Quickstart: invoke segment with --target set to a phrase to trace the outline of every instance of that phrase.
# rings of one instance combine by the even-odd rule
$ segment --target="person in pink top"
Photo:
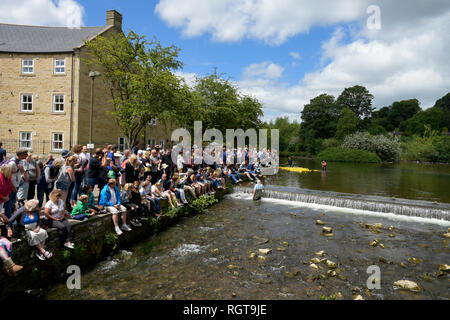
[[[9,196],[11,192],[12,186],[11,177],[13,169],[13,165],[7,164],[0,167],[0,214],[3,219],[3,220],[7,221],[6,217],[3,213],[4,202],[5,203],[9,200]]]

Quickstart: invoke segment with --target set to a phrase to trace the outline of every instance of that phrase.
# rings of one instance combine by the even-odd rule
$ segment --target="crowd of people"
[[[198,161],[201,155],[195,145],[185,155],[181,151],[174,163],[170,149],[163,150],[159,145],[141,150],[136,143],[132,149],[119,153],[117,145],[105,145],[90,154],[86,146],[74,145],[71,151],[64,149],[56,160],[51,153],[44,162],[26,149],[18,149],[14,157],[8,160],[0,141],[0,212],[1,217],[0,256],[4,264],[4,269],[7,274],[13,276],[22,268],[12,261],[12,247],[11,238],[25,237],[29,245],[36,248],[35,256],[43,261],[52,257],[52,253],[46,250],[47,228],[56,228],[65,247],[73,249],[71,225],[70,219],[85,221],[96,214],[105,213],[111,214],[115,232],[119,235],[133,230],[127,221],[135,228],[142,227],[142,221],[152,217],[157,218],[161,213],[160,199],[167,199],[171,208],[180,207],[188,203],[188,198],[196,199],[202,195],[214,194],[218,189],[225,188],[225,181],[227,177],[235,184],[241,182],[244,176],[256,184],[261,168],[272,165],[273,153],[268,150],[257,152],[248,148],[230,149],[224,146],[222,152],[212,151],[210,159]],[[254,155],[257,161],[252,161]]]

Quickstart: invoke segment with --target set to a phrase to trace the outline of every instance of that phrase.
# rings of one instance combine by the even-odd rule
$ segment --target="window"
[[[119,151],[123,152],[123,151],[128,148],[127,147],[126,138],[124,137],[119,137],[118,140],[118,145]]]
[[[63,133],[52,133],[52,151],[59,151],[63,150]]]
[[[21,112],[32,112],[33,110],[33,98],[32,94],[22,94],[21,97]]]
[[[25,74],[33,74],[34,72],[34,60],[32,59],[22,59],[22,73]]]
[[[149,138],[148,143],[152,149],[156,144],[156,140],[154,139],[150,139]]]
[[[32,147],[32,132],[20,132],[19,141],[19,147],[22,148],[31,149]]]
[[[57,74],[65,74],[65,60],[63,59],[55,59],[54,62],[54,73]]]
[[[156,118],[152,118],[149,123],[149,125],[154,126],[156,126],[157,120]]]
[[[53,112],[64,112],[64,95],[59,94],[55,94],[54,96],[53,94]]]
[[[160,140],[160,144],[162,151],[164,148],[164,146],[165,140]]]

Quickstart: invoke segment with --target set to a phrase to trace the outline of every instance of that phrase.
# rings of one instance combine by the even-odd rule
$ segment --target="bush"
[[[344,140],[342,144],[342,148],[347,149],[365,150],[366,151],[376,153],[382,161],[387,161],[389,162],[398,161],[401,149],[400,146],[400,142],[395,138],[391,139],[382,135],[373,136],[366,132],[358,132],[354,134],[347,136]]]
[[[325,140],[324,140],[322,144],[322,149],[325,150],[329,148],[335,147],[339,147],[341,145],[341,141],[336,138],[330,138]]]
[[[345,149],[338,147],[332,147],[334,148],[329,148],[323,151],[317,155],[316,160],[320,161],[325,160],[329,162],[344,162],[367,163],[381,163],[381,159],[374,153],[363,150]]]
[[[450,162],[450,137],[438,135],[436,131],[431,131],[429,127],[425,133],[423,137],[415,135],[407,141],[403,143],[404,155],[403,154],[404,159],[413,161],[430,162]]]

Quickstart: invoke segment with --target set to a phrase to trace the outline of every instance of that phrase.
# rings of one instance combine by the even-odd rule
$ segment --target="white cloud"
[[[194,0],[187,1],[183,0],[160,0],[155,9],[156,13],[170,26],[182,29],[183,36],[194,37],[207,33],[211,34],[214,40],[227,42],[250,38],[262,39],[268,43],[279,44],[284,42],[289,38],[299,33],[307,32],[312,25],[330,25],[341,22],[349,22],[359,18],[366,8],[364,1],[352,0],[331,1],[325,0],[318,0],[314,1],[304,0]]]
[[[269,62],[263,62],[261,63],[253,64],[245,68],[243,73],[245,78],[257,78],[259,77],[265,79],[277,79],[281,77],[283,73],[284,69],[280,66],[276,64]]]
[[[358,39],[346,44],[340,42],[346,32],[342,29],[337,29],[333,36],[323,46],[323,55],[330,62],[317,71],[306,74],[296,85],[290,86],[277,81],[263,79],[259,81],[243,79],[238,84],[244,92],[254,95],[264,103],[266,118],[273,118],[279,115],[289,114],[291,118],[299,119],[302,108],[312,98],[322,93],[326,93],[338,96],[344,88],[359,84],[365,86],[375,96],[374,107],[381,107],[403,99],[418,98],[424,108],[432,107],[436,100],[450,91],[450,67],[447,54],[450,50],[450,42],[443,39],[449,39],[450,29],[450,11],[437,18],[426,20],[421,27],[423,32],[393,39],[376,39],[370,40]]]
[[[289,52],[289,55],[293,58],[297,60],[301,60],[301,55],[297,52]]]
[[[83,19],[84,10],[83,6],[76,1],[72,0],[60,0],[56,1],[48,0],[0,0],[0,23],[48,26],[54,26],[77,27],[83,25]]]

